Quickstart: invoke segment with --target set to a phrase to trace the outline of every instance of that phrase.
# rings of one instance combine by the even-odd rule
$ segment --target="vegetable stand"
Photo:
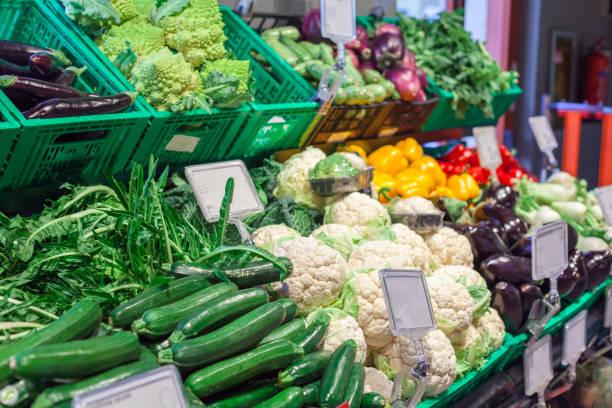
[[[17,139],[19,131],[19,127],[18,123],[9,112],[7,105],[11,103],[5,95],[0,93],[0,183],[2,182],[4,173],[6,170],[6,166],[9,160],[12,147]]]

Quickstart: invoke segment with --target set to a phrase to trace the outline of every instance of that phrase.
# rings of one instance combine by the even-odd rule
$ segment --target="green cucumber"
[[[177,327],[170,337],[170,344],[174,344],[187,338],[191,338],[211,329],[216,329],[226,324],[252,310],[267,303],[269,299],[269,295],[264,289],[258,288],[253,288],[236,292],[228,293],[211,302],[196,313],[179,322]]]
[[[299,62],[304,62],[309,61],[313,59],[310,54],[298,43],[293,39],[286,36],[281,35],[279,39],[280,42],[292,51],[293,54],[298,58]]]
[[[333,354],[325,370],[321,380],[320,401],[321,408],[335,408],[343,402],[343,398],[349,379],[352,367],[355,360],[357,346],[355,340],[349,339],[344,342]]]
[[[379,84],[369,84],[364,87],[366,90],[372,94],[374,98],[374,102],[377,103],[383,102],[387,97],[387,92],[384,86]]]
[[[282,298],[274,301],[284,307],[285,313],[285,317],[283,321],[283,324],[288,322],[294,319],[297,314],[298,310],[298,306],[292,299],[286,298]]]
[[[361,404],[361,408],[389,408],[390,406],[382,395],[376,392],[363,393]]]
[[[265,41],[269,38],[278,38],[284,36],[294,40],[298,40],[300,36],[300,32],[296,27],[292,26],[284,26],[278,27],[268,29],[264,31],[261,36]]]
[[[90,391],[102,388],[130,377],[153,369],[158,367],[157,363],[150,361],[138,361],[129,364],[117,367],[102,373],[77,382],[69,383],[56,386],[45,389],[34,401],[32,408],[48,408],[53,407],[63,402],[69,402],[76,394]]]
[[[261,306],[257,308],[219,329],[201,336],[185,340],[172,345],[169,349],[161,350],[158,354],[158,362],[163,363],[171,363],[184,368],[198,368],[249,349],[256,344],[269,333],[281,324],[285,313],[284,308],[275,301]]]
[[[266,37],[268,38],[263,38],[266,43],[285,61],[290,65],[293,66],[297,65],[299,61],[298,57],[293,53],[293,51],[280,42],[279,37]]]
[[[127,302],[121,304],[111,311],[110,316],[110,323],[115,327],[128,328],[133,321],[141,317],[143,313],[150,309],[166,305],[180,300],[194,293],[211,285],[203,276],[189,276],[184,278],[161,284],[146,289],[141,293]]]
[[[346,99],[345,104],[350,105],[360,105],[367,104],[369,100],[369,96],[367,92],[364,87],[354,86],[351,86],[344,88],[346,92]]]
[[[229,281],[224,283],[219,283],[194,293],[189,296],[171,304],[151,309],[145,312],[140,319],[136,320],[132,323],[132,330],[139,334],[154,338],[164,336],[170,334],[181,320],[191,315],[196,312],[201,308],[224,294],[234,292],[238,290],[237,286]]]
[[[10,364],[11,369],[15,375],[21,378],[32,380],[70,379],[86,377],[138,359],[140,352],[140,344],[137,337],[133,333],[125,332],[118,332],[111,336],[101,336],[83,340],[78,340],[62,343],[39,346],[20,352],[11,359]]]
[[[334,103],[338,105],[344,105],[347,100],[347,94],[345,89],[343,88],[339,88],[336,93],[334,100]]]
[[[185,381],[185,385],[193,391],[198,397],[203,398],[237,385],[264,373],[282,369],[303,356],[303,350],[289,340],[280,340],[263,345],[247,352],[210,365],[191,374]]]
[[[20,351],[27,350],[37,346],[62,342],[85,337],[93,332],[100,324],[102,317],[102,311],[97,302],[91,299],[85,299],[78,302],[62,315],[59,319],[23,338],[16,341],[0,347],[0,387],[7,385],[12,378],[12,374],[9,365],[10,359]]]
[[[354,362],[352,367],[351,372],[346,389],[344,395],[343,402],[349,402],[349,408],[360,408],[362,399],[365,379],[365,370],[362,364],[358,362]]]
[[[321,43],[319,44],[320,48],[320,59],[326,64],[330,66],[334,65],[336,61],[333,54],[333,50],[331,46],[325,43]]]
[[[286,339],[291,340],[302,334],[306,328],[306,324],[305,319],[300,317],[282,325],[271,332],[261,340],[260,344],[265,344],[277,340],[282,339]]]
[[[268,261],[257,261],[251,262],[240,268],[233,268],[221,269],[221,271],[229,280],[237,285],[239,289],[244,289],[280,281],[284,280],[292,271],[292,262],[286,258],[277,258],[276,262],[283,265],[287,271],[285,271]],[[215,270],[207,268],[201,264],[182,262],[174,262],[171,267],[171,272],[177,274],[197,274],[215,283],[221,282]]]
[[[308,74],[306,68],[306,63],[304,62],[300,62],[302,63],[299,63],[293,67],[295,71],[297,71],[302,77],[306,77]]]
[[[320,386],[320,381],[318,381],[305,385],[302,389],[304,398],[304,402],[305,406],[318,406],[319,402]]]
[[[184,392],[186,401],[189,408],[193,408],[200,407],[206,408],[207,406],[189,389],[188,388],[184,388]]]
[[[223,399],[212,403],[207,404],[207,408],[250,408],[254,405],[267,400],[277,394],[279,390],[277,387],[271,384],[265,384],[257,387]]]
[[[302,41],[298,44],[309,53],[312,58],[310,59],[319,60],[320,56],[321,50],[318,44],[315,44],[311,42],[306,41]]]
[[[304,404],[303,390],[299,387],[290,387],[280,392],[275,396],[254,406],[254,408],[302,408]]]
[[[367,69],[362,72],[362,75],[364,79],[367,84],[379,84],[386,79],[381,75],[381,73],[376,70],[372,69]]]
[[[315,350],[319,346],[326,334],[331,318],[328,313],[318,313],[315,318],[302,334],[299,335],[294,338],[294,342],[302,347],[307,354]]]
[[[283,388],[288,386],[306,384],[312,381],[320,379],[331,357],[332,353],[328,351],[320,351],[308,354],[293,363],[278,374],[278,385]]]
[[[352,65],[352,61],[348,55],[347,55],[345,66],[345,77],[352,81],[357,85],[360,86],[364,86],[367,84],[366,83],[361,75],[357,69]]]
[[[380,82],[380,83],[385,89],[387,97],[391,97],[394,93],[397,93],[395,86],[392,81],[385,79]]]

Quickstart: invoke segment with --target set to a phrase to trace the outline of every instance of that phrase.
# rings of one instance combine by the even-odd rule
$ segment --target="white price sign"
[[[399,270],[385,269],[379,271],[379,275],[387,309],[392,333],[396,335],[419,337],[436,328],[436,324],[424,274],[419,270]]]
[[[586,344],[587,326],[586,328],[587,311],[583,310],[564,325],[563,351],[562,362],[565,365],[570,365],[575,364],[586,349]]]
[[[539,148],[541,152],[550,152],[557,148],[558,144],[551,126],[548,120],[545,116],[537,116],[529,118],[529,123],[532,131],[534,135]]]
[[[551,339],[549,335],[546,335],[526,349],[523,362],[524,363],[525,395],[532,395],[544,391],[554,376],[553,370],[551,348]]]
[[[475,127],[473,131],[477,146],[477,149],[481,166],[485,167],[491,170],[492,174],[496,174],[497,167],[502,164],[502,160],[499,147],[497,136],[496,128],[492,126],[487,126],[485,127]]]
[[[538,280],[556,277],[561,274],[568,264],[568,235],[567,224],[561,220],[556,222],[543,226],[535,230],[532,240],[532,276],[534,280]]]
[[[235,219],[240,219],[254,212],[263,211],[264,207],[260,200],[255,187],[244,163],[239,160],[200,165],[185,167],[185,173],[204,216],[209,223],[219,220],[221,204],[225,193],[225,186],[228,179],[232,176],[235,184],[233,198],[230,209],[230,218]]]
[[[612,226],[612,185],[608,185],[608,186],[597,188],[595,192],[597,198],[600,206],[604,215],[605,220],[608,225]]]
[[[356,15],[355,0],[321,0],[321,28],[323,37],[330,39],[336,42],[346,43],[352,40],[356,37]]]
[[[175,366],[165,366],[108,386],[89,392],[77,395],[72,402],[72,408],[132,408],[136,407],[159,408],[187,408],[187,403],[184,396],[181,378]]]

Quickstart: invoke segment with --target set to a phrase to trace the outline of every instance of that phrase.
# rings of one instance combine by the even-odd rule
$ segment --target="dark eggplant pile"
[[[127,109],[133,104],[136,94],[128,92],[120,93],[116,95],[106,96],[84,92],[72,86],[87,67],[79,68],[69,66],[71,62],[61,51],[43,48],[31,45],[5,40],[0,40],[0,88],[27,119],[53,118],[88,115],[117,113]]]
[[[531,236],[527,234],[530,226],[514,212],[513,207],[516,202],[516,194],[510,187],[498,186],[487,190],[484,195],[484,201],[475,207],[470,214],[471,224],[448,224],[452,228],[466,236],[470,242],[473,250],[475,267],[483,276],[493,294],[493,306],[497,309],[505,323],[507,331],[514,334],[524,330],[529,316],[542,316],[543,310],[532,310],[532,304],[541,305],[539,301],[549,291],[548,280],[536,282],[532,280],[531,262],[532,250]],[[558,280],[558,290],[564,303],[574,301],[587,291],[594,289],[607,279],[612,261],[612,254],[608,251],[581,251],[576,249],[578,235],[572,227],[568,224],[568,265]]]

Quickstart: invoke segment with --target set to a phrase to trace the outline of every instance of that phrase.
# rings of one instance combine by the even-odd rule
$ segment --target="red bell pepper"
[[[489,183],[489,180],[491,173],[489,169],[481,167],[469,167],[468,172],[476,181],[479,185],[484,185]]]

